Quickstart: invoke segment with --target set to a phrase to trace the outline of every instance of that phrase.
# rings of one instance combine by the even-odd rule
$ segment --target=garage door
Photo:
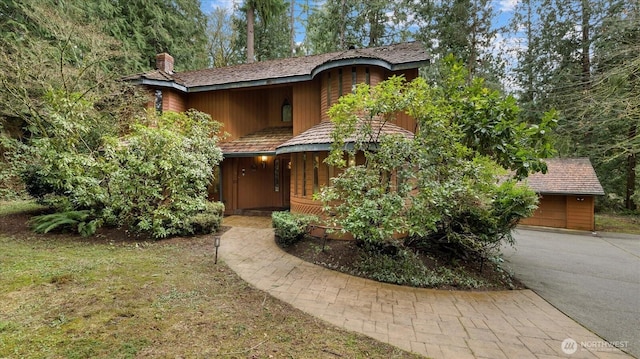
[[[566,204],[566,196],[562,195],[541,195],[538,208],[534,213],[533,216],[522,220],[520,223],[527,225],[542,226],[560,228],[566,228],[567,223]]]

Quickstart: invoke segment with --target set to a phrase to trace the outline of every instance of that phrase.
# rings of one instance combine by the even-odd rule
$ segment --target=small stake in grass
[[[214,237],[215,253],[215,259],[214,264],[217,264],[218,250],[218,249],[220,245],[220,241],[221,237],[220,236],[216,236]]]

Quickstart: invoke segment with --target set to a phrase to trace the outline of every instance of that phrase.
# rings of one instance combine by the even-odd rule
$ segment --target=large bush
[[[207,115],[193,110],[186,113],[165,112],[161,117],[151,114],[133,125],[131,133],[122,138],[112,139],[107,147],[105,158],[111,173],[106,180],[106,187],[110,197],[103,213],[108,222],[127,226],[132,229],[144,232],[151,232],[154,237],[160,238],[172,235],[194,233],[192,218],[206,209],[208,191],[207,189],[213,178],[213,168],[222,160],[222,153],[217,145],[219,125]]]
[[[222,159],[221,151],[217,145],[220,125],[205,114],[194,111],[183,113],[166,112],[160,116],[151,111],[130,121],[125,127],[114,126],[104,114],[96,110],[94,104],[80,95],[61,91],[50,91],[45,98],[47,111],[36,119],[32,119],[29,128],[31,137],[26,141],[4,139],[10,146],[13,172],[20,175],[29,194],[45,205],[62,214],[85,210],[92,229],[103,223],[125,226],[132,230],[149,233],[156,238],[210,231],[220,226],[217,211],[207,207],[207,189],[213,178],[213,169]]]
[[[516,186],[517,181],[532,172],[547,170],[541,159],[553,153],[548,134],[555,121],[552,113],[548,114],[535,126],[519,122],[517,107],[514,100],[484,87],[480,79],[466,84],[467,77],[462,64],[450,62],[449,78],[437,86],[430,86],[422,77],[407,83],[403,78],[394,77],[372,88],[361,84],[354,93],[344,96],[328,112],[335,125],[332,148],[327,163],[344,169],[319,195],[332,223],[353,234],[357,241],[372,248],[384,248],[390,245],[403,246],[402,240],[394,239],[394,233],[405,233],[414,237],[435,238],[459,245],[463,250],[483,253],[511,240],[511,230],[521,218],[530,215],[535,208],[537,199],[530,189]],[[386,135],[379,129],[382,123],[394,121],[396,114],[405,112],[417,121],[417,130],[413,138]],[[361,165],[346,167],[344,151],[351,156],[360,150],[367,160]],[[345,140],[355,138],[354,146],[345,146]]]

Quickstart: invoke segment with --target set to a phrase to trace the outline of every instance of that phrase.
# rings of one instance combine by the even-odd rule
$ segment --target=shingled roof
[[[589,195],[604,195],[604,191],[588,158],[559,158],[545,160],[548,170],[546,174],[536,173],[529,176],[526,181],[531,188],[538,193],[545,194],[566,194]]]
[[[329,121],[323,121],[289,140],[276,148],[276,153],[279,154],[308,151],[328,151],[333,142],[331,135],[334,128],[333,122]],[[390,122],[374,121],[371,122],[374,132],[379,132],[382,134],[400,134],[408,138],[413,138],[415,134]],[[353,143],[355,140],[354,136],[345,140],[346,143]]]
[[[128,76],[123,79],[141,84],[173,88],[186,92],[195,92],[231,88],[235,88],[306,81],[313,79],[317,73],[331,68],[356,65],[373,65],[382,67],[393,71],[419,67],[428,64],[430,59],[420,42],[412,42],[373,48],[353,49],[323,54],[272,60],[219,68],[212,68],[193,71],[180,72],[171,74],[158,70]]]
[[[229,142],[221,143],[220,147],[225,157],[251,157],[259,155],[275,155],[277,146],[292,138],[292,127],[269,127]]]

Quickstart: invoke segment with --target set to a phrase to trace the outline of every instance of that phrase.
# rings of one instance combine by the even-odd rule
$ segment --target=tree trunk
[[[292,57],[295,55],[295,14],[294,10],[295,6],[295,0],[290,0],[290,7],[291,5],[290,12],[290,53]]]
[[[590,61],[590,16],[589,0],[581,0],[582,8],[582,52],[581,56],[582,72],[582,80],[584,89],[587,90],[590,88],[590,72],[591,68]]]
[[[633,197],[635,193],[636,179],[636,172],[637,160],[636,153],[632,151],[627,158],[627,177],[626,186],[625,207],[630,210],[636,210],[636,205],[634,202]],[[637,127],[635,124],[630,126],[628,136],[629,139],[634,139],[637,134]]]
[[[341,21],[339,37],[340,46],[340,50],[345,50],[346,48],[345,43],[346,21],[346,4],[345,0],[341,0]]]
[[[247,63],[253,63],[255,55],[254,54],[254,21],[255,23],[254,17],[255,9],[253,5],[249,5],[247,12]]]

